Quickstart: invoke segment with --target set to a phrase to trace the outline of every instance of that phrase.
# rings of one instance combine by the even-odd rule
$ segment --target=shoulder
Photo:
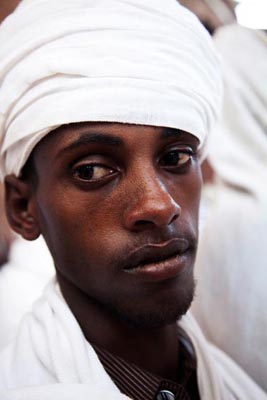
[[[34,347],[29,344],[29,341],[25,340],[27,333],[27,325],[23,322],[15,340],[9,343],[0,353],[0,390],[8,390],[26,386],[34,386],[41,383],[44,384],[52,383],[55,381],[53,377],[47,369],[42,364],[35,353]]]
[[[198,383],[202,399],[222,399],[226,398],[230,400],[234,399],[267,400],[267,395],[232,359],[223,352],[209,342],[205,337],[193,316],[189,312],[179,323],[192,341],[196,355],[197,361],[197,369]]]

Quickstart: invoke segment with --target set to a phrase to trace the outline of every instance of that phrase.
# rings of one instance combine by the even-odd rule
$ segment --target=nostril
[[[135,224],[134,224],[136,228],[138,227],[140,228],[145,227],[143,228],[148,227],[152,225],[161,225],[162,221],[148,220],[140,220],[142,219],[135,221]],[[170,225],[178,218],[180,214],[176,214],[169,220],[170,221],[166,223],[166,219],[163,223],[163,225]]]
[[[139,220],[137,221],[136,221],[135,225],[138,226],[144,226],[152,223],[150,222],[152,221],[143,220]]]
[[[173,223],[177,218],[178,220],[178,218],[180,214],[175,214],[172,218],[169,223],[169,225]]]

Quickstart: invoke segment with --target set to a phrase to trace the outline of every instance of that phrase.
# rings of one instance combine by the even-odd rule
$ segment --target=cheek
[[[192,220],[198,220],[198,215],[200,200],[202,184],[202,176],[200,168],[198,164],[197,164],[190,173],[180,176],[175,183],[172,183],[171,193],[176,202],[180,205],[182,212],[182,216],[191,216]]]
[[[192,204],[192,208],[198,217],[198,215],[200,202],[202,186],[203,181],[202,180],[202,175],[200,167],[200,165],[197,169],[196,173],[191,177],[191,182],[188,184],[192,187],[189,189],[188,196],[189,197]]]
[[[92,256],[100,250],[103,254],[103,247],[107,248],[110,247],[110,242],[115,246],[117,241],[119,220],[121,213],[119,207],[122,205],[112,196],[101,196],[96,192],[92,192],[88,193],[74,190],[54,190],[50,197],[40,194],[38,201],[39,209],[39,219],[42,233],[46,240],[51,252],[55,258],[59,259],[60,255],[59,252],[65,256],[71,257],[71,253],[87,253]]]

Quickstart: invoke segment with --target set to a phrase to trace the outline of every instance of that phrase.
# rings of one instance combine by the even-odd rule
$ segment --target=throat
[[[91,300],[87,295],[58,274],[58,281],[63,295],[80,326],[86,339],[90,344],[126,361],[152,374],[162,378],[174,381],[177,379],[177,374],[179,363],[179,345],[177,324],[175,323],[155,328],[139,327],[132,326],[126,322],[116,318],[106,310],[101,307],[101,305]]]
[[[133,364],[142,369],[156,376],[169,380],[176,381],[179,367],[179,344],[177,326],[175,325],[162,328],[156,328],[150,332],[147,330],[130,328],[131,332],[122,332],[119,341],[115,343],[110,347],[105,349],[114,355],[121,358],[127,362]]]

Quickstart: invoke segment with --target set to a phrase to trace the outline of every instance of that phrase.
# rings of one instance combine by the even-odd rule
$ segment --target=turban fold
[[[89,121],[117,122],[168,127],[186,131],[198,137],[202,148],[220,107],[222,90],[221,74],[217,58],[208,34],[198,21],[196,17],[174,0],[24,0],[13,14],[6,19],[0,27],[0,160],[2,177],[11,173],[18,175],[34,147],[43,137],[56,128],[64,124]]]

